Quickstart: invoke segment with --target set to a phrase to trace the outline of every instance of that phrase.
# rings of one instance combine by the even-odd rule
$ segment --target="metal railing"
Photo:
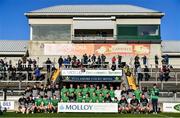
[[[171,85],[174,89],[174,90],[178,88],[175,87],[178,86],[180,83],[180,72],[170,72],[169,74],[170,78],[166,81],[164,80],[162,81],[159,79],[161,72],[140,72],[144,75],[146,73],[151,75],[150,79],[147,81],[144,80],[140,81],[139,82],[140,89],[143,85],[144,84],[152,84],[150,85],[156,84],[160,85],[161,90],[165,90],[164,85],[165,84]],[[136,76],[136,81],[138,81],[137,79],[139,78],[137,77]],[[153,80],[151,79],[154,78]]]
[[[103,40],[101,41],[106,40],[116,40],[116,37],[112,37],[106,36],[108,37],[103,36],[105,37],[101,36],[74,36],[73,35],[72,40],[88,40],[86,41],[91,40]]]

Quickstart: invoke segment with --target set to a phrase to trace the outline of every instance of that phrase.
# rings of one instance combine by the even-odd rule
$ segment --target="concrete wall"
[[[73,20],[69,18],[70,19],[64,18],[56,18],[52,19],[50,18],[46,19],[42,19],[38,18],[40,19],[36,18],[37,19],[30,18],[29,20],[29,24],[72,24]]]

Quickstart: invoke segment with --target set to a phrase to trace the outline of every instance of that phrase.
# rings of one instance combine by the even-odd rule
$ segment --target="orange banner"
[[[82,55],[86,53],[86,54],[91,55],[93,54],[98,55],[102,54],[109,55],[143,55],[149,55],[150,53],[150,45],[148,44],[45,44],[44,51],[44,55]]]

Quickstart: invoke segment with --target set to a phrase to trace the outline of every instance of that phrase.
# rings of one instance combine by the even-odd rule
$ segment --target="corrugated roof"
[[[141,7],[132,5],[120,4],[122,5],[60,5],[44,8],[32,11],[29,12],[36,13],[104,13],[108,12],[108,13],[110,12],[115,13],[119,12],[123,13],[121,12],[132,13],[146,13],[151,12],[149,13],[156,12],[160,12],[155,10],[154,10]]]
[[[0,40],[0,52],[25,52],[27,49],[28,45],[28,41],[22,40]]]
[[[165,53],[180,53],[180,41],[162,41],[161,45],[162,43],[162,52]]]

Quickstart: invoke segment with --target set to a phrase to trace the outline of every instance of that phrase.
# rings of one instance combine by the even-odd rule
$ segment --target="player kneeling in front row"
[[[26,112],[27,114],[31,112],[33,115],[35,108],[35,102],[32,97],[32,95],[28,98],[27,103],[27,108]]]
[[[38,96],[35,100],[35,108],[36,112],[42,112],[43,110],[42,101],[43,103],[43,97],[39,95]]]
[[[25,97],[24,96],[23,94],[22,96],[18,101],[19,105],[17,113],[19,113],[19,112],[24,114],[26,111],[27,101]]]
[[[118,104],[118,109],[120,113],[127,113],[129,111],[128,104],[127,100],[126,100],[125,96],[122,96]]]
[[[50,108],[50,102],[47,95],[46,95],[43,100],[41,106],[42,104],[42,109],[45,113],[49,113],[50,111],[51,106]]]
[[[150,109],[149,105],[148,100],[145,96],[143,93],[140,99],[140,112],[142,113],[146,113],[146,114],[150,112]]]
[[[139,113],[139,100],[134,96],[136,95],[133,95],[132,100],[130,102],[130,109],[131,113]]]
[[[57,95],[54,95],[50,102],[50,110],[52,113],[57,112],[59,99],[55,96]]]

